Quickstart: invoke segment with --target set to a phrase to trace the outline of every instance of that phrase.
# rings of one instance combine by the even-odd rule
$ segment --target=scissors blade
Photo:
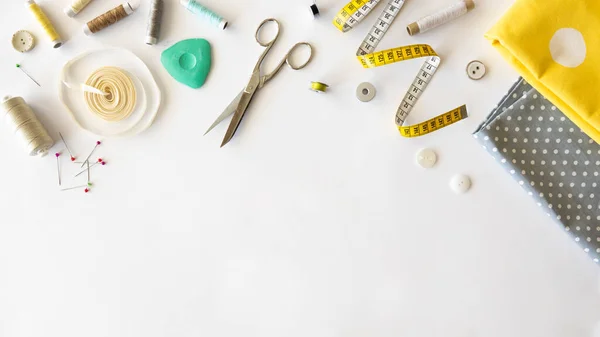
[[[208,133],[221,122],[235,112],[237,107],[238,106],[243,93],[245,93],[243,89],[236,97],[227,107],[215,121],[208,129],[204,134],[205,135]]]
[[[227,130],[224,138],[220,147],[222,147],[228,143],[232,139],[238,128],[244,116],[250,102],[256,90],[252,90],[251,92],[243,91],[242,96],[240,99],[239,104],[231,121]]]

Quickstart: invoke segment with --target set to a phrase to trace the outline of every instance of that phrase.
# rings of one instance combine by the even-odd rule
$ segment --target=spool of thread
[[[145,44],[153,45],[158,42],[161,26],[164,4],[163,0],[152,0],[149,13]]]
[[[74,17],[86,7],[92,0],[74,0],[69,6],[64,9],[64,13],[68,16],[70,17]]]
[[[320,15],[320,12],[316,4],[317,3],[313,3],[310,7],[309,9],[311,14],[313,18],[313,19],[317,19]]]
[[[412,36],[421,33],[449,22],[465,14],[476,7],[473,0],[462,0],[450,6],[431,15],[422,18],[417,21],[412,23],[407,26],[408,33]]]
[[[313,91],[318,92],[326,92],[328,87],[330,87],[326,84],[321,82],[311,82],[311,87],[309,88]]]
[[[207,20],[210,24],[223,30],[227,28],[228,22],[219,15],[207,8],[203,6],[195,0],[180,0],[180,4],[182,5],[191,12],[201,18]]]
[[[57,32],[52,23],[45,14],[40,7],[36,4],[35,0],[26,0],[25,4],[26,6],[34,16],[36,20],[42,27],[42,28],[53,44],[53,48],[58,48],[62,46],[63,42],[60,36]]]
[[[117,22],[125,18],[134,12],[137,8],[139,4],[135,3],[126,2],[121,4],[99,16],[93,19],[83,26],[83,30],[86,35],[90,35],[96,33],[101,30],[112,25]]]
[[[7,123],[23,145],[30,156],[45,156],[54,143],[47,131],[38,119],[33,111],[21,97],[13,97],[7,96],[2,99],[2,107],[5,112],[5,118]]]

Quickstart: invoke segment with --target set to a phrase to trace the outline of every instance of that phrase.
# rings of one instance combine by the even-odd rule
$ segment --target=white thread
[[[55,144],[44,127],[38,119],[33,111],[21,97],[13,97],[7,96],[2,99],[2,107],[4,108],[6,121],[19,140],[24,145],[30,156],[45,156],[50,148]]]
[[[64,12],[70,17],[73,17],[83,10],[92,0],[74,0],[69,7],[65,8]]]
[[[422,18],[408,25],[407,29],[410,35],[415,35],[426,31],[451,21],[465,14],[470,10],[474,8],[475,4],[472,0],[462,0],[446,8],[428,16]]]

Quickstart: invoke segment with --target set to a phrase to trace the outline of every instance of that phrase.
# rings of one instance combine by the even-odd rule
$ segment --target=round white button
[[[471,180],[468,176],[460,174],[453,176],[450,182],[450,186],[453,191],[458,194],[466,193],[471,187]]]
[[[431,149],[426,148],[421,150],[417,153],[416,160],[417,164],[423,168],[430,168],[434,166],[436,164],[437,160],[437,154]]]
[[[20,52],[26,52],[30,50],[34,47],[34,40],[33,35],[29,32],[24,30],[20,30],[15,33],[12,38],[12,44],[14,49]]]
[[[475,60],[476,61],[471,61],[467,66],[466,70],[469,78],[474,80],[478,80],[484,77],[486,73],[486,68],[484,64],[482,62]]]
[[[356,95],[359,100],[363,102],[368,102],[372,100],[375,96],[376,94],[376,90],[374,86],[370,83],[368,82],[364,82],[358,85],[356,92]]]

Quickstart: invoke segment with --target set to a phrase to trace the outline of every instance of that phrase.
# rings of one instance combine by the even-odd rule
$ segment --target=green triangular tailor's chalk
[[[205,82],[211,67],[211,47],[208,41],[204,39],[188,39],[178,42],[164,51],[161,56],[161,62],[163,66],[174,79],[192,88],[200,88]]]

